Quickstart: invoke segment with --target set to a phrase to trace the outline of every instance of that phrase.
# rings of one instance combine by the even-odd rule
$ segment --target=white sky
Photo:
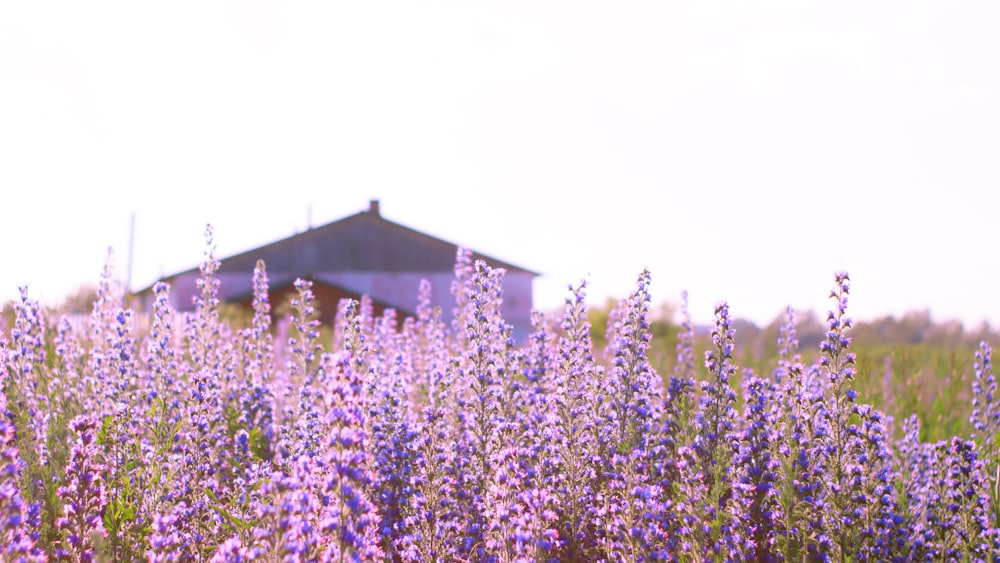
[[[834,270],[847,269],[853,278],[852,315],[861,319],[929,307],[934,318],[1000,325],[996,228],[1000,171],[1000,3],[993,1],[757,1],[675,0],[642,2],[520,1],[266,2],[249,0],[129,2],[2,2],[0,15],[0,301],[16,297],[20,285],[50,304],[83,283],[97,283],[108,245],[125,277],[130,214],[136,213],[134,287],[200,262],[205,222],[212,222],[222,257],[304,230],[310,205],[314,226],[363,210],[370,198],[380,198],[384,217],[545,274],[535,282],[535,306],[548,309],[562,302],[565,284],[589,277],[593,302],[628,293],[643,266],[652,269],[654,300],[677,302],[687,288],[695,320],[710,321],[714,302],[727,298],[734,314],[766,324],[788,305],[826,311]]]

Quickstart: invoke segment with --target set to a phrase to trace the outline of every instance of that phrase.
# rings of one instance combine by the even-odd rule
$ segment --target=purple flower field
[[[717,305],[710,348],[698,362],[690,319],[684,323],[674,373],[656,373],[649,363],[649,273],[640,273],[634,291],[610,316],[607,350],[593,350],[583,284],[568,289],[565,309],[558,319],[536,314],[528,342],[516,344],[500,312],[503,273],[458,253],[453,284],[456,320],[446,326],[423,285],[416,317],[372,316],[371,302],[342,302],[331,342],[321,342],[309,281],[299,281],[290,322],[272,326],[265,265],[255,271],[253,321],[237,330],[221,319],[211,235],[194,313],[179,313],[167,307],[169,287],[158,283],[154,311],[132,312],[107,268],[89,324],[51,318],[23,291],[14,322],[0,333],[0,561],[288,561],[469,561],[474,562],[637,561],[1000,561],[998,478],[1000,407],[987,344],[977,352],[969,417],[975,434],[937,443],[920,443],[916,416],[899,422],[857,399],[848,310],[849,278],[834,275],[827,332],[815,364],[801,362],[792,313],[779,339],[780,359],[771,373],[752,373],[733,364],[735,336],[727,304]]]

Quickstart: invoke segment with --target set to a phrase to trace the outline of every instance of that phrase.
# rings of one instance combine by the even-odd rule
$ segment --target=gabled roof
[[[258,259],[264,259],[268,274],[285,272],[304,273],[333,272],[423,272],[450,271],[454,268],[458,246],[381,217],[378,200],[371,200],[369,209],[275,242],[234,255],[220,260],[220,273],[252,273]],[[536,277],[539,273],[473,251],[473,260],[483,260],[493,267],[501,267],[510,272],[528,273]],[[199,271],[197,267],[167,277],[174,277]]]

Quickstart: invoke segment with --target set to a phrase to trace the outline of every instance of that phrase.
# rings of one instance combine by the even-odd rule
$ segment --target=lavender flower
[[[773,455],[773,447],[781,438],[776,425],[776,409],[773,403],[776,390],[773,384],[752,375],[745,380],[745,425],[740,435],[739,450],[733,464],[737,483],[737,489],[734,500],[744,512],[740,522],[748,536],[747,550],[744,554],[744,559],[765,562],[784,561],[777,542],[784,511],[778,497],[778,487],[780,463]]]
[[[897,483],[898,475],[889,440],[888,425],[884,414],[869,405],[858,405],[854,411],[862,423],[855,433],[856,440],[852,448],[854,456],[849,467],[856,467],[857,471],[852,480],[854,509],[859,542],[852,548],[858,559],[868,561],[892,561],[904,554],[903,520],[899,512],[897,497]]]
[[[32,562],[45,560],[40,551],[36,546],[28,519],[28,506],[21,494],[19,481],[23,463],[19,456],[16,441],[16,430],[13,424],[0,417],[0,539],[3,547],[0,547],[0,555],[5,561]]]
[[[782,407],[779,425],[782,440],[774,443],[773,454],[781,465],[780,500],[784,516],[777,542],[786,561],[797,560],[808,554],[815,560],[824,560],[827,551],[826,520],[826,449],[823,441],[829,430],[822,397],[807,387],[802,364],[798,361],[790,361],[782,380],[779,403]]]
[[[559,354],[556,348],[556,336],[542,313],[534,312],[532,316],[533,331],[526,351],[513,354],[522,378],[516,382],[524,384],[511,384],[506,387],[512,391],[503,399],[515,406],[511,432],[511,451],[514,462],[508,468],[516,485],[509,488],[517,498],[512,504],[516,509],[507,536],[513,558],[540,561],[553,559],[560,542],[556,522],[559,505],[555,492],[562,478],[559,468],[558,417],[552,409],[553,403],[551,399]]]
[[[681,556],[694,557],[697,529],[702,519],[699,512],[704,493],[700,461],[691,445],[695,439],[693,422],[697,409],[697,401],[693,380],[675,375],[670,378],[663,405],[663,422],[660,431],[656,459],[651,467],[653,478],[660,490],[662,506],[662,522],[660,526],[665,536],[664,554],[659,558],[674,561]]]
[[[705,365],[711,377],[710,381],[702,382],[703,399],[694,423],[698,431],[692,446],[698,455],[705,494],[701,500],[706,522],[695,533],[701,548],[714,557],[734,557],[743,550],[740,524],[738,520],[739,512],[733,512],[731,504],[733,497],[732,461],[738,448],[735,407],[736,396],[731,386],[731,382],[736,372],[732,357],[734,349],[734,334],[727,304],[723,302],[715,308],[715,325],[712,332],[713,350],[706,352]]]
[[[998,548],[995,529],[991,526],[987,515],[986,478],[983,472],[983,463],[976,451],[975,442],[953,437],[949,443],[941,442],[935,446],[935,468],[928,496],[927,519],[931,540],[927,550],[929,555],[935,559],[984,561],[997,558]]]
[[[422,381],[427,395],[420,410],[413,447],[415,453],[411,511],[404,519],[399,548],[403,561],[451,560],[457,557],[457,550],[460,544],[460,515],[457,509],[457,478],[458,474],[457,441],[453,439],[453,419],[456,401],[454,390],[457,370],[449,360],[449,350],[440,310],[432,310],[429,305],[429,283],[421,286],[421,306],[418,310],[418,319],[405,338],[419,342],[420,351],[415,359],[418,381]]]
[[[997,383],[992,371],[992,348],[985,342],[981,342],[975,356],[975,373],[972,385],[972,411],[969,419],[973,427],[972,439],[976,442],[984,463],[984,471],[989,483],[988,490],[990,519],[993,527],[1000,528],[1000,446],[997,442],[997,437],[1000,432],[1000,398],[997,394]]]
[[[103,526],[103,515],[108,502],[104,481],[106,467],[98,460],[99,451],[95,433],[98,423],[94,418],[86,415],[79,415],[70,422],[70,428],[76,436],[66,468],[66,480],[65,485],[60,486],[58,491],[64,502],[64,515],[57,521],[57,525],[64,535],[62,550],[78,561],[92,561],[96,554],[95,549],[97,541],[107,536]]]
[[[317,491],[322,473],[312,458],[306,455],[297,458],[290,462],[291,467],[287,474],[276,470],[264,484],[262,490],[270,502],[262,502],[258,507],[258,520],[264,526],[255,533],[257,540],[272,559],[288,561],[317,561],[324,548],[324,539],[318,528],[324,506]]]
[[[319,323],[315,317],[314,297],[311,289],[312,283],[306,280],[298,279],[293,283],[297,291],[297,296],[293,298],[291,304],[294,311],[293,326],[295,330],[293,338],[289,339],[289,345],[292,355],[292,359],[288,366],[290,377],[295,381],[310,384],[314,375],[311,368],[314,363],[320,347],[317,341],[319,334],[317,330]]]
[[[241,539],[237,536],[233,536],[219,545],[217,550],[210,560],[211,563],[244,563],[258,560],[262,558],[259,549],[250,548],[243,545]]]
[[[476,560],[486,557],[487,541],[502,541],[488,536],[490,526],[499,527],[501,523],[487,521],[487,499],[504,441],[502,434],[508,421],[504,416],[501,401],[501,381],[507,377],[508,371],[506,352],[512,345],[509,326],[504,323],[499,311],[502,295],[502,270],[495,270],[478,261],[462,289],[466,306],[460,316],[466,324],[461,329],[461,358],[456,367],[456,380],[461,387],[455,390],[460,394],[457,399],[460,448],[459,461],[465,462],[455,468],[459,471],[457,486],[465,493],[458,498],[467,513],[466,537],[462,547],[464,553]]]
[[[829,500],[832,516],[829,520],[829,532],[835,544],[835,553],[844,553],[852,549],[857,542],[857,501],[851,497],[854,486],[852,472],[859,470],[855,461],[850,459],[854,430],[850,427],[849,420],[856,394],[849,384],[854,378],[855,355],[847,350],[852,340],[845,332],[852,327],[852,321],[846,314],[849,291],[849,276],[842,272],[835,275],[835,287],[829,296],[836,301],[836,308],[828,313],[826,339],[820,343],[820,365],[827,379],[830,396],[824,398],[824,420],[828,421],[828,428],[823,429],[825,449],[828,460],[830,491]]]
[[[360,376],[353,368],[349,354],[340,354],[335,358],[326,357],[334,374],[331,384],[325,389],[324,398],[327,413],[325,423],[329,433],[325,443],[325,452],[319,461],[319,497],[322,510],[317,529],[325,540],[321,561],[370,561],[383,556],[378,541],[379,517],[373,504],[365,493],[370,490],[373,479],[368,462],[366,437],[363,430],[365,406]]]
[[[378,390],[369,412],[372,435],[370,447],[374,469],[372,486],[373,498],[380,516],[379,543],[387,558],[402,557],[402,553],[410,542],[402,537],[407,529],[407,518],[414,514],[412,481],[417,461],[414,449],[417,434],[404,416],[406,397],[402,379],[404,356],[398,351],[393,357],[384,388]]]
[[[696,376],[695,364],[694,341],[694,327],[690,315],[688,305],[688,295],[687,291],[682,291],[682,307],[681,309],[682,319],[676,351],[676,362],[673,375],[684,380],[693,381]]]
[[[774,373],[774,379],[776,384],[781,385],[792,369],[794,364],[801,364],[801,359],[798,353],[799,343],[796,333],[794,312],[790,306],[786,310],[786,322],[780,326],[778,341],[779,353],[778,368]]]
[[[600,520],[604,535],[602,547],[606,558],[620,557],[627,561],[643,561],[647,552],[661,550],[666,543],[662,522],[659,484],[651,480],[646,468],[655,462],[653,406],[656,396],[655,375],[646,356],[650,340],[648,316],[650,276],[648,270],[639,275],[636,290],[626,299],[611,334],[610,349],[615,359],[608,378],[610,405],[606,422],[610,436],[611,463],[609,477],[600,492],[605,500]]]
[[[656,459],[651,466],[652,479],[659,487],[662,512],[660,527],[665,537],[661,552],[654,554],[657,558],[674,561],[683,556],[694,557],[694,527],[701,519],[696,509],[702,497],[701,485],[702,475],[691,471],[701,466],[691,446],[695,439],[693,420],[698,406],[697,398],[695,394],[694,331],[688,308],[688,298],[686,290],[682,295],[682,323],[676,350],[676,360],[673,373],[669,379],[660,410],[662,423],[657,436],[658,442],[654,450]]]
[[[188,336],[193,365],[199,370],[204,368],[218,369],[221,359],[221,355],[217,345],[220,340],[219,308],[221,301],[218,294],[220,282],[216,274],[220,266],[220,261],[216,258],[213,229],[209,223],[205,228],[206,247],[204,259],[200,266],[200,276],[195,282],[201,294],[193,297],[195,312],[189,323]]]
[[[602,426],[597,423],[603,418],[604,403],[598,392],[603,381],[603,370],[595,364],[585,301],[586,284],[582,283],[574,288],[570,286],[571,296],[567,298],[561,327],[563,333],[558,342],[559,360],[553,383],[552,409],[556,415],[554,438],[558,445],[554,466],[561,479],[555,483],[560,544],[559,551],[561,560],[580,561],[592,556],[594,547],[594,521],[591,514],[597,510],[594,494],[602,467],[598,453],[603,437]]]
[[[48,436],[50,410],[47,390],[37,373],[42,371],[47,359],[45,338],[46,320],[39,303],[29,298],[26,287],[20,287],[21,301],[15,304],[15,324],[10,334],[11,338],[5,361],[7,374],[1,381],[6,397],[4,402],[11,411],[13,423],[19,428],[32,430],[31,434],[22,436],[22,451],[35,465],[46,466],[49,457]]]

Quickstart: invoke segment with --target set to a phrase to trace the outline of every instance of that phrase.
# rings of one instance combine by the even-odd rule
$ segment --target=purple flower
[[[16,430],[13,424],[0,417],[0,559],[12,561],[45,561],[44,557],[36,545],[29,515],[29,507],[22,496],[19,483],[23,462],[20,458],[16,442]]]
[[[777,487],[780,477],[780,462],[774,455],[774,445],[782,438],[776,426],[776,409],[773,403],[776,391],[774,384],[751,375],[745,380],[744,427],[740,435],[739,449],[734,462],[734,472],[738,485],[734,500],[743,511],[739,521],[748,537],[744,555],[747,560],[762,561],[782,561],[783,557],[779,550],[778,539],[784,514]]]
[[[695,436],[691,446],[698,456],[700,485],[703,492],[695,497],[700,501],[700,509],[705,516],[706,525],[694,530],[696,549],[702,549],[713,557],[738,557],[745,549],[743,538],[739,534],[741,512],[732,505],[734,492],[732,460],[738,451],[737,417],[735,409],[736,395],[731,386],[736,370],[733,360],[734,334],[727,304],[723,302],[715,307],[715,325],[712,332],[712,349],[705,353],[705,363],[710,379],[702,382],[702,400],[694,420]]]
[[[62,517],[57,520],[57,525],[63,534],[62,548],[81,560],[91,560],[95,554],[95,538],[108,536],[103,525],[104,510],[108,503],[107,492],[104,484],[106,468],[98,458],[100,451],[96,441],[97,420],[87,415],[80,415],[70,421],[69,427],[76,437],[70,452],[70,457],[67,463],[65,484],[58,488],[58,493],[63,500],[64,512]]]

